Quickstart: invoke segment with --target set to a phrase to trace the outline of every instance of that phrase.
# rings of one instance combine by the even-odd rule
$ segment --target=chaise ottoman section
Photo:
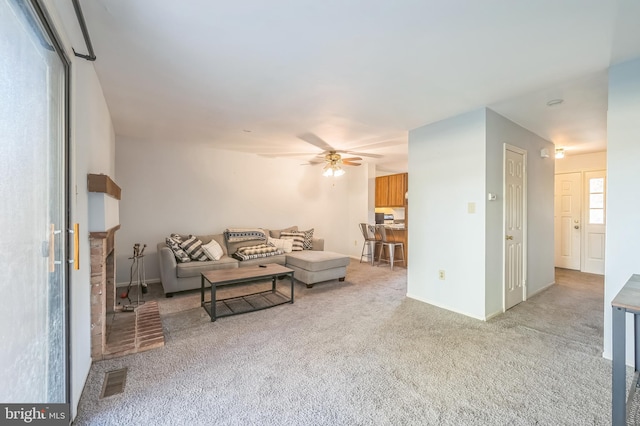
[[[337,279],[344,281],[346,274],[346,267],[351,260],[348,256],[338,253],[323,251],[304,250],[288,253],[287,255],[286,266],[294,270],[294,275],[295,279],[304,283],[310,289],[314,284],[319,282]]]

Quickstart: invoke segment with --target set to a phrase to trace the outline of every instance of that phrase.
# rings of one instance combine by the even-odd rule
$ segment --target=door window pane
[[[604,178],[594,178],[589,180],[589,192],[592,193],[603,193],[604,191]]]
[[[602,209],[590,209],[589,212],[589,223],[592,224],[604,224],[604,210]]]
[[[604,208],[604,194],[590,194],[589,203],[590,201],[590,207],[593,208]]]
[[[604,224],[605,216],[605,205],[604,186],[605,182],[604,178],[591,178],[589,181],[589,224]]]

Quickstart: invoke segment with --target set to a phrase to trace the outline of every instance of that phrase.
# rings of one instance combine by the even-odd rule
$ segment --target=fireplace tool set
[[[139,243],[135,243],[133,247],[133,256],[128,258],[133,261],[132,262],[130,270],[130,281],[127,287],[127,290],[120,295],[121,299],[127,299],[129,303],[123,306],[123,311],[134,311],[137,306],[144,304],[144,300],[141,300],[141,294],[146,294],[148,290],[148,287],[145,280],[144,255],[146,244],[140,245]],[[136,300],[132,302],[130,295],[130,291],[133,285],[137,286],[136,296]]]

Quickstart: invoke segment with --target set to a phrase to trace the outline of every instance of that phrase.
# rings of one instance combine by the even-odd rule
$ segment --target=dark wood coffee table
[[[294,271],[279,264],[268,264],[261,267],[257,265],[233,269],[227,269],[205,272],[201,273],[201,305],[210,316],[212,322],[221,317],[256,311],[288,303],[294,304]],[[222,286],[237,284],[248,284],[271,278],[272,284],[270,289],[222,299],[216,299],[217,289]],[[278,277],[288,276],[290,280],[290,291],[288,295],[278,290],[277,285]],[[209,301],[205,300],[205,283],[211,284],[211,297]]]

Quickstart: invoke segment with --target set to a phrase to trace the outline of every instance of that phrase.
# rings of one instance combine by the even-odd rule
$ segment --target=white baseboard
[[[539,289],[535,292],[527,295],[527,299],[534,296],[534,295],[538,294],[556,284],[556,282],[554,281]]]
[[[148,279],[144,281],[148,284],[159,283],[161,283],[160,278],[152,278],[154,279]],[[118,282],[120,283],[116,283],[116,288],[127,287],[129,284],[129,282]]]
[[[497,311],[489,315],[485,318],[485,321],[489,321],[491,319],[504,313],[501,309],[500,311]]]
[[[486,319],[484,318],[469,314],[447,306],[439,304],[409,293],[407,293],[406,296],[415,300],[435,306],[439,308],[443,309],[459,314],[475,319],[482,321],[486,321]]]

